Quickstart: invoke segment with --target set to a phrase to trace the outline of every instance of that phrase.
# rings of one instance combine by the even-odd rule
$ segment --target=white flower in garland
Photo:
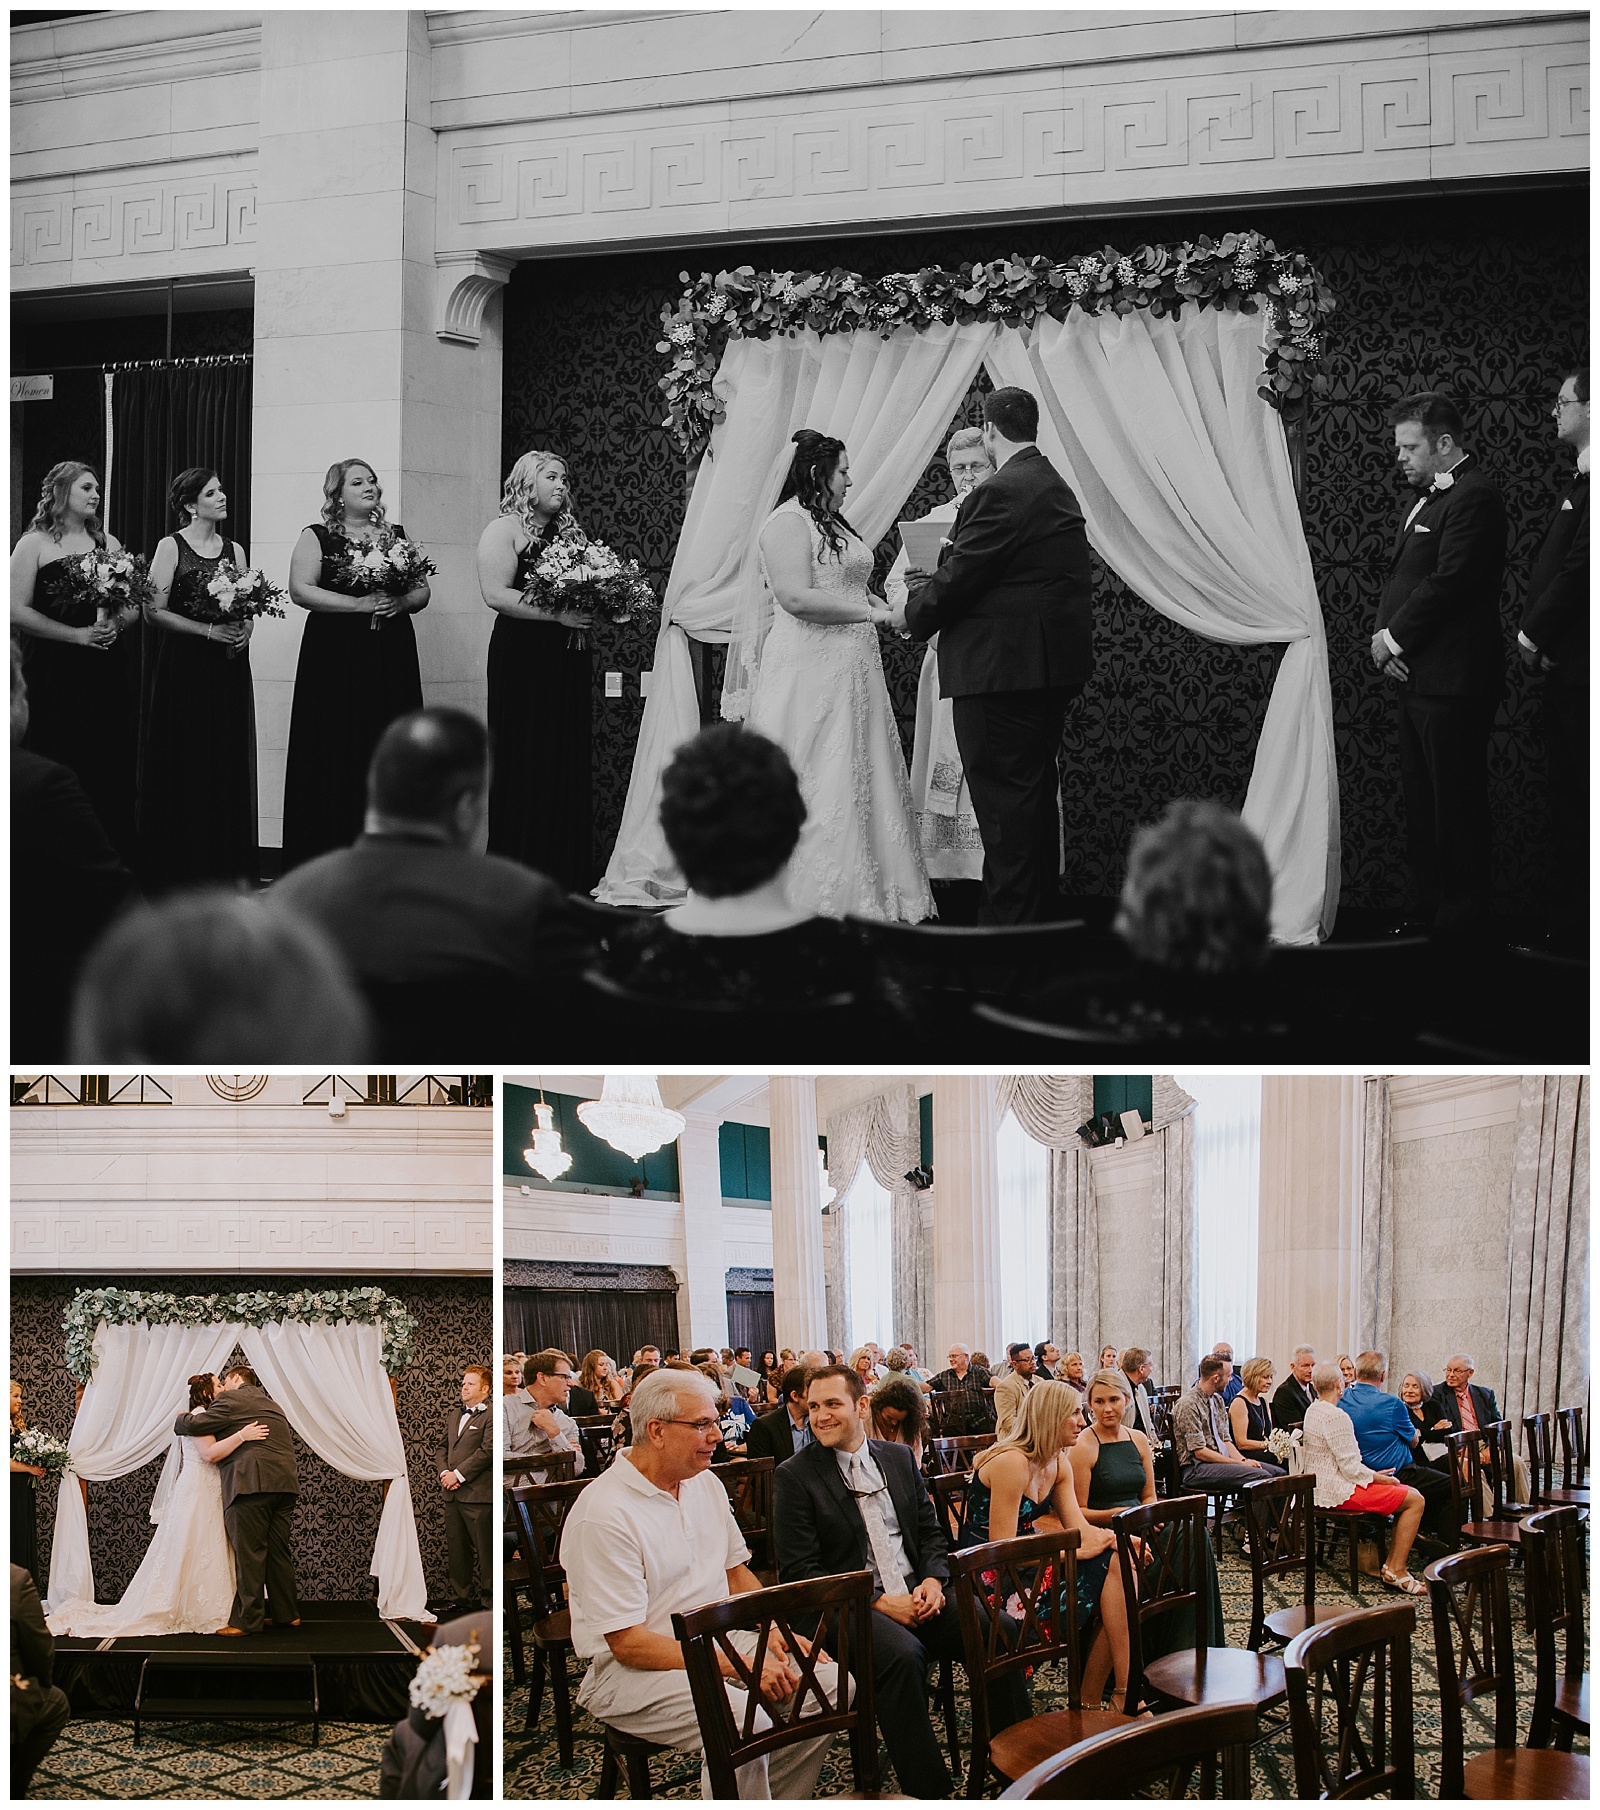
[[[667,336],[670,342],[681,347],[693,346],[696,337],[693,325],[687,322],[681,322],[669,329]]]
[[[706,313],[709,319],[715,321],[721,319],[727,311],[728,304],[726,295],[719,291],[712,295],[706,305]]]
[[[1116,274],[1118,281],[1126,285],[1132,285],[1137,279],[1137,273],[1131,258],[1123,257],[1118,262],[1116,266]]]
[[[1075,272],[1068,272],[1065,278],[1065,285],[1069,293],[1075,297],[1081,297],[1086,294],[1090,286],[1088,280],[1082,275]]]
[[[475,1635],[466,1646],[431,1647],[421,1660],[408,1688],[409,1701],[431,1718],[441,1719],[457,1704],[470,1705],[484,1681],[482,1676],[477,1676],[479,1651]]]
[[[1304,287],[1304,279],[1290,271],[1281,274],[1278,278],[1279,288],[1284,295],[1295,295]]]
[[[1234,279],[1237,286],[1243,289],[1249,289],[1254,283],[1257,276],[1257,269],[1253,260],[1241,252],[1234,265]]]
[[[800,298],[800,290],[791,277],[786,275],[777,282],[774,291],[776,298],[786,306],[793,306]]]

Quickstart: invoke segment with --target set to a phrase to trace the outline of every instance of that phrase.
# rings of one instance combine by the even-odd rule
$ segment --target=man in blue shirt
[[[1227,1367],[1221,1401],[1226,1408],[1244,1388],[1242,1379],[1235,1365],[1233,1349],[1228,1341],[1220,1341],[1213,1348],[1213,1355],[1222,1357]]]
[[[1448,1475],[1426,1464],[1414,1462],[1414,1448],[1421,1439],[1403,1402],[1383,1391],[1387,1364],[1386,1354],[1368,1350],[1355,1358],[1356,1380],[1342,1394],[1338,1405],[1353,1421],[1362,1462],[1374,1470],[1392,1471],[1397,1481],[1417,1489],[1424,1497],[1423,1535],[1445,1549],[1453,1549],[1458,1539]]]

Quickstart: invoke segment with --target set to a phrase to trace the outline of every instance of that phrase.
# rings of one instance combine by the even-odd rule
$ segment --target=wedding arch
[[[1307,261],[1251,231],[1174,247],[1109,248],[1056,264],[1040,257],[888,277],[740,270],[699,277],[665,315],[670,421],[691,458],[704,447],[666,589],[652,677],[616,847],[595,896],[610,904],[656,904],[685,892],[659,829],[660,777],[674,750],[700,727],[689,640],[730,643],[722,714],[745,715],[760,638],[742,627],[761,620],[756,534],[779,495],[797,427],[817,427],[848,444],[856,483],[849,514],[870,546],[887,532],[980,368],[997,384],[1028,388],[1041,402],[1040,445],[1079,495],[1094,550],[1149,606],[1206,639],[1238,645],[1283,644],[1242,815],[1264,844],[1274,877],[1273,936],[1281,942],[1312,943],[1331,931],[1340,888],[1338,798],[1325,632],[1283,430],[1312,386],[1332,297]]]
[[[166,1455],[149,1514],[158,1523],[177,1477],[179,1450],[171,1427],[187,1403],[186,1378],[218,1368],[238,1344],[295,1432],[316,1455],[346,1476],[387,1485],[371,1566],[380,1617],[431,1622],[403,1444],[388,1374],[409,1361],[414,1320],[402,1304],[375,1286],[358,1289],[184,1296],[139,1290],[87,1289],[74,1297],[65,1315],[67,1368],[85,1387],[68,1444],[73,1466],[60,1480],[47,1595],[53,1603],[95,1600],[86,1506],[77,1479],[109,1482]]]

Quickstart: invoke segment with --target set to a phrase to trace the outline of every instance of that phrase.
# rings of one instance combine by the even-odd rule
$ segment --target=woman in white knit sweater
[[[1379,1573],[1385,1583],[1412,1596],[1426,1596],[1426,1586],[1407,1572],[1407,1559],[1425,1507],[1421,1493],[1395,1481],[1392,1471],[1375,1472],[1363,1463],[1352,1419],[1337,1406],[1344,1387],[1339,1366],[1324,1361],[1312,1369],[1310,1381],[1318,1399],[1307,1407],[1304,1423],[1302,1452],[1303,1468],[1316,1474],[1315,1504],[1319,1508],[1340,1508],[1397,1516],[1388,1555]]]

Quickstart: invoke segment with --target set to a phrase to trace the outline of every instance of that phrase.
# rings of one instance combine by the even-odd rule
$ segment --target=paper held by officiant
[[[950,522],[902,521],[897,525],[910,568],[931,573],[937,568],[940,548],[945,544]]]

